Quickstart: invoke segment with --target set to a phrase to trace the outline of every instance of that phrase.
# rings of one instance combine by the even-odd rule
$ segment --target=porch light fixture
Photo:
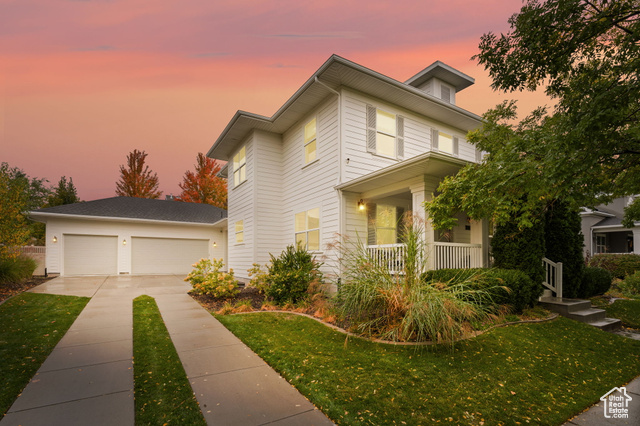
[[[58,239],[57,240],[57,236],[53,236],[52,241],[53,243],[57,243]]]
[[[358,208],[360,211],[364,211],[365,209],[365,204],[363,200],[364,199],[360,199],[358,202]]]
[[[123,239],[122,244],[124,245],[128,244],[127,243],[126,239]]]
[[[215,242],[213,242],[213,246],[214,248],[217,247],[217,243]]]

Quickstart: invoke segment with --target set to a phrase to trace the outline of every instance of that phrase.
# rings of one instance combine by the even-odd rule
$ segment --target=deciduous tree
[[[121,178],[116,184],[116,195],[123,196],[143,198],[158,199],[163,193],[158,189],[159,185],[157,174],[151,171],[147,165],[145,165],[145,160],[148,154],[144,151],[135,150],[127,155],[127,167],[120,165]]]
[[[0,166],[0,257],[16,257],[19,253],[15,248],[29,243],[31,238],[41,238],[44,234],[44,224],[30,222],[27,216],[28,212],[42,207],[50,192],[45,185],[46,179],[29,178],[21,169],[15,167],[11,168],[7,163],[3,162]]]
[[[183,190],[179,197],[180,201],[199,203],[207,203],[225,209],[227,208],[227,184],[226,179],[217,176],[221,168],[218,162],[212,159],[207,157],[203,153],[198,153],[195,168],[195,173],[191,171],[186,171],[182,183],[178,185]]]
[[[510,18],[511,31],[506,34],[487,33],[481,39],[480,52],[475,58],[489,70],[495,89],[510,91],[534,90],[542,85],[556,104],[551,115],[542,107],[516,124],[516,103],[506,102],[484,114],[484,127],[468,135],[468,139],[487,154],[482,164],[466,166],[454,177],[445,179],[439,189],[441,194],[425,205],[436,226],[442,228],[452,227],[452,214],[464,210],[471,218],[491,217],[498,223],[504,223],[515,217],[520,229],[542,219],[548,200],[561,199],[571,207],[596,205],[623,196],[640,193],[640,0],[527,0],[520,12]],[[625,211],[625,224],[631,227],[634,220],[640,220],[640,198]]]

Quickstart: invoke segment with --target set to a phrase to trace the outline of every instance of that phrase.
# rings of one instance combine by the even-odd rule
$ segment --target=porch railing
[[[429,254],[431,258],[429,263],[432,269],[457,268],[470,268],[483,267],[482,252],[482,246],[478,244],[450,243],[443,243],[439,242],[433,244]],[[404,258],[406,251],[405,244],[386,244],[384,245],[371,245],[367,246],[367,251],[374,262],[387,269],[392,273],[399,273],[403,271],[404,267]]]
[[[457,269],[464,268],[476,268],[483,267],[482,244],[476,244],[452,243],[437,242],[433,244],[432,256],[433,262],[433,269],[440,269],[453,268]]]
[[[406,248],[404,244],[386,244],[382,245],[369,245],[366,249],[372,260],[382,267],[387,269],[390,273],[395,274],[401,273],[404,269],[404,260],[406,252]]]
[[[559,298],[563,298],[563,292],[562,269],[563,267],[561,262],[554,262],[549,259],[545,257],[542,261],[545,269],[545,279],[543,285],[555,293],[555,297]]]

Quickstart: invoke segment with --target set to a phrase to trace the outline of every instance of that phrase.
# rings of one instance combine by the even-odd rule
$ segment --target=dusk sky
[[[457,95],[458,105],[480,115],[506,98],[520,99],[523,111],[545,102],[544,96],[518,93],[510,94],[491,92],[489,75],[470,58],[476,53],[481,34],[491,31],[498,33],[508,31],[507,19],[523,5],[519,0],[377,1],[325,0],[321,2],[220,0],[0,0],[0,161],[55,184],[62,175],[72,178],[83,201],[114,196],[120,166],[133,149],[146,150],[148,166],[157,173],[163,194],[180,194],[179,184],[186,170],[194,169],[197,152],[206,152],[238,109],[270,116],[334,53],[402,82],[438,59],[476,79],[476,84]]]

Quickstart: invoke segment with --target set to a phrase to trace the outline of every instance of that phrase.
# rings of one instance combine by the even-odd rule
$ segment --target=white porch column
[[[482,220],[476,221],[472,220],[470,224],[471,228],[470,239],[471,244],[482,244],[482,267],[488,267],[489,259],[489,239],[488,224],[488,220]]]
[[[423,235],[427,258],[427,269],[433,269],[433,259],[432,255],[434,239],[434,231],[431,220],[427,218],[423,202],[432,200],[432,195],[435,191],[440,181],[438,178],[428,176],[424,176],[424,180],[422,182],[411,185],[410,190],[412,194],[412,210],[414,215],[422,219],[424,226],[424,235]]]
[[[631,229],[633,236],[633,241],[634,253],[636,254],[640,254],[640,228],[636,223],[635,227]]]

